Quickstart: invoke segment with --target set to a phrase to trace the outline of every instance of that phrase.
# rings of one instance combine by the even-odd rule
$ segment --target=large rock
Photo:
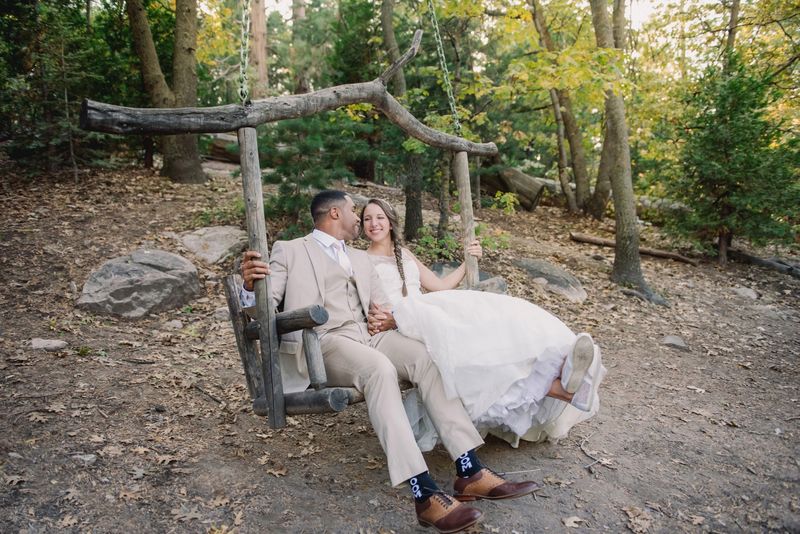
[[[520,259],[514,261],[514,265],[524,270],[533,281],[543,286],[546,290],[563,296],[573,302],[581,303],[587,298],[587,294],[578,279],[568,272],[546,261],[537,259]]]
[[[234,226],[218,226],[201,228],[197,230],[180,234],[180,242],[193,254],[207,263],[213,265],[223,261],[232,255],[237,255],[246,248],[248,242],[246,231]]]
[[[77,303],[79,307],[96,313],[120,316],[126,318],[139,318],[148,314],[181,307],[199,294],[201,289],[196,269],[192,263],[180,256],[160,250],[138,250],[128,256],[118,257],[107,262],[91,274],[83,288],[82,294]]]

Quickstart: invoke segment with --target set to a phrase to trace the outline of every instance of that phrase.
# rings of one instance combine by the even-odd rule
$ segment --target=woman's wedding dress
[[[479,430],[500,437],[516,448],[520,438],[530,441],[541,441],[549,437],[556,439],[564,437],[572,426],[593,416],[599,410],[599,399],[595,398],[591,412],[583,412],[562,401],[546,396],[554,379],[559,376],[563,363],[577,336],[556,317],[537,306],[518,298],[476,291],[452,290],[422,293],[419,270],[414,260],[404,250],[403,261],[408,297],[402,297],[402,283],[394,257],[370,256],[393,307],[392,311],[400,332],[425,343],[431,357],[439,368],[448,397],[459,397]],[[413,390],[404,403],[421,450],[431,450],[439,438]]]

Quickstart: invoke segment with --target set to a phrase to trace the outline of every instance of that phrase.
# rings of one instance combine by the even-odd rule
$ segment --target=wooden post
[[[255,280],[254,289],[256,300],[256,318],[260,326],[261,363],[269,423],[272,428],[284,428],[286,415],[279,358],[277,329],[272,297],[270,277],[260,280]],[[245,127],[238,130],[238,136],[240,148],[240,162],[250,250],[258,251],[264,261],[268,261],[269,255],[264,214],[263,194],[255,128]]]
[[[460,151],[455,153],[453,160],[453,174],[457,181],[463,232],[463,243],[465,251],[466,274],[465,283],[467,289],[473,289],[477,287],[479,279],[478,266],[477,258],[466,253],[466,246],[470,243],[475,240],[475,226],[473,212],[470,181],[468,162],[468,156],[466,152]]]

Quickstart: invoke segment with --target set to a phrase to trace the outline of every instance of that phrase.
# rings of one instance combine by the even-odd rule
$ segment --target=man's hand
[[[392,314],[388,309],[384,309],[379,307],[375,304],[371,302],[367,319],[368,319],[368,328],[370,335],[375,335],[380,332],[397,328],[396,323]]]
[[[241,272],[244,283],[244,288],[249,291],[253,291],[254,281],[258,279],[263,279],[270,274],[269,264],[259,260],[262,256],[256,251],[245,251],[241,265]]]

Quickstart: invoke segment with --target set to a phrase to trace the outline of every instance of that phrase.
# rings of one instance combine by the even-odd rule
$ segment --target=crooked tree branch
[[[414,57],[419,49],[422,33],[419,29],[415,34],[411,48],[379,77],[373,81],[336,86],[305,94],[274,97],[256,101],[244,106],[235,104],[204,108],[132,108],[107,104],[86,99],[82,104],[80,122],[81,129],[118,134],[157,134],[164,135],[230,132],[245,127],[255,127],[261,124],[287,119],[305,117],[351,104],[368,103],[380,110],[386,117],[409,135],[433,147],[480,156],[491,156],[499,154],[495,143],[477,143],[430,128],[419,121],[386,90],[386,83],[394,73]]]
[[[699,265],[699,261],[672,252],[644,247],[640,247],[638,251],[642,254],[657,257],[671,259],[697,266]],[[615,248],[616,244],[613,240],[572,232],[570,232],[570,237],[573,241]]]

